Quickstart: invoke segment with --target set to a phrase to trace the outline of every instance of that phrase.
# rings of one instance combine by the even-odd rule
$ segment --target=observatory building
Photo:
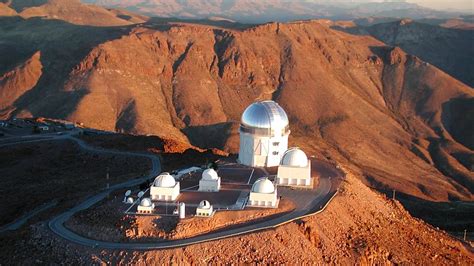
[[[221,182],[221,178],[220,178],[215,170],[211,168],[210,168],[203,171],[201,180],[199,182],[199,191],[212,192],[217,192],[220,190]]]
[[[152,202],[150,198],[143,198],[137,208],[137,213],[144,213],[151,214],[153,211],[155,206]]]
[[[196,216],[205,217],[209,217],[213,216],[214,212],[213,207],[208,200],[204,200],[200,202],[196,210]]]
[[[311,169],[311,161],[307,157],[305,153],[299,148],[290,148],[284,153],[282,158],[281,163],[278,167],[277,178],[277,184],[285,186],[305,186],[310,187],[312,186]]]
[[[288,149],[289,123],[287,115],[283,109],[275,101],[263,101],[256,102],[247,107],[241,118],[240,132],[240,138],[239,163],[249,166],[256,167],[270,167],[279,165],[282,154]]]
[[[173,176],[168,173],[162,173],[155,179],[150,189],[150,195],[153,200],[164,201],[175,201],[179,195],[180,191],[180,183],[175,180]]]
[[[277,208],[278,206],[277,189],[273,182],[266,177],[262,177],[257,180],[253,185],[250,193],[248,202],[246,206],[252,207],[256,207]]]

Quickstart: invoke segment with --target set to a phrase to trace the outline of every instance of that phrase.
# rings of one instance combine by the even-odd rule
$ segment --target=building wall
[[[154,209],[154,208],[155,207],[153,203],[152,206],[148,207],[146,207],[138,205],[137,210],[138,213],[152,213]]]
[[[220,185],[221,181],[220,177],[216,180],[203,180],[201,179],[199,183],[199,191],[205,191],[218,192],[220,189]]]
[[[211,216],[213,213],[213,209],[211,205],[211,208],[207,209],[203,209],[197,208],[196,211],[196,215],[201,216]]]
[[[278,168],[277,179],[277,185],[285,185],[308,186],[312,186],[311,169],[311,162],[312,161],[308,160],[308,165],[305,167],[297,167],[280,165]]]
[[[180,191],[180,184],[178,181],[175,186],[176,187],[168,188],[151,186],[150,191],[151,199],[153,200],[166,201],[172,201],[176,200],[179,195]]]
[[[265,167],[278,166],[280,162],[281,158],[283,154],[288,148],[288,135],[282,136],[269,137],[253,135],[252,134],[240,132],[240,142],[239,159],[240,163],[246,165],[250,166]]]
[[[271,194],[251,192],[249,198],[248,204],[249,206],[258,207],[277,207],[277,195],[276,190],[275,192]]]

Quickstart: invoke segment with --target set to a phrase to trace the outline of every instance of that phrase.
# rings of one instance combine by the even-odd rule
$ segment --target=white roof
[[[172,176],[168,173],[161,173],[154,181],[153,186],[158,187],[165,187],[170,188],[175,186],[176,184],[176,182],[173,176]]]
[[[150,207],[152,206],[152,202],[150,198],[143,198],[140,203],[140,206],[146,207]]]
[[[289,124],[289,121],[286,112],[281,108],[279,104],[273,101],[262,101],[260,102],[256,102],[247,107],[242,115],[241,120],[241,125],[243,129],[251,133],[255,132],[265,134],[271,134],[272,130],[275,131],[281,131],[286,132]]]
[[[272,193],[275,191],[275,187],[272,181],[270,181],[267,177],[263,177],[261,178],[260,178],[253,184],[252,189],[251,191],[257,193],[271,194]]]
[[[205,200],[204,200],[200,202],[198,208],[201,209],[210,209],[211,207],[211,205],[209,201]]]
[[[301,149],[297,148],[289,148],[284,154],[281,161],[281,165],[299,167],[306,167],[308,164],[308,159],[306,155]]]
[[[216,171],[214,169],[210,168],[205,170],[204,170],[202,174],[202,179],[205,180],[216,180],[218,179],[218,175]]]

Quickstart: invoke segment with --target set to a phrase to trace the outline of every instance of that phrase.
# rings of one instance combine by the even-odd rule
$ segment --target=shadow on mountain
[[[443,104],[442,109],[442,114],[441,119],[443,124],[445,128],[455,140],[472,150],[474,150],[474,98],[454,98]],[[469,116],[472,119],[464,119]]]
[[[445,202],[435,202],[426,200],[399,192],[396,192],[395,196],[403,205],[412,216],[419,218],[434,226],[450,232],[461,232],[467,229],[471,233],[474,229],[474,209],[474,202],[459,201]],[[386,191],[387,197],[392,197],[392,191]]]
[[[116,39],[128,34],[135,26],[118,26],[106,27],[75,25],[59,20],[37,18],[23,19],[19,17],[0,17],[0,34],[1,38],[0,47],[0,73],[12,70],[37,51],[41,52],[42,75],[34,87],[17,99],[14,104],[15,111],[11,115],[17,115],[25,112],[35,116],[43,116],[55,118],[65,118],[75,110],[78,103],[88,93],[87,88],[75,88],[65,91],[64,86],[73,70],[77,68],[82,59],[88,55],[92,49],[105,42]],[[38,97],[46,97],[49,99],[41,103],[37,101]]]
[[[234,137],[236,131],[234,127],[238,127],[238,123],[230,122],[224,122],[215,124],[203,126],[191,126],[186,128],[182,130],[184,134],[186,134],[192,145],[202,148],[213,148],[224,149],[228,144],[230,139]]]
[[[226,29],[239,30],[243,30],[254,27],[259,24],[246,24],[225,20],[198,19],[190,19],[170,18],[156,17],[152,17],[143,25],[151,28],[161,30],[166,30],[174,24],[184,23],[189,24],[197,24],[201,25],[217,27]]]

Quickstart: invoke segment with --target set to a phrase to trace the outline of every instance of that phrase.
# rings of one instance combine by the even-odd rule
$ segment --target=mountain
[[[416,18],[442,18],[458,16],[460,13],[438,11],[402,1],[353,1],[345,0],[327,1],[269,0],[262,1],[252,0],[190,0],[186,1],[174,0],[83,0],[83,2],[91,3],[115,8],[119,7],[151,16],[201,19],[216,16],[226,18],[244,23],[259,23],[271,21],[283,22],[302,19],[324,18],[344,20],[370,16],[389,16],[403,18],[407,17]]]
[[[13,16],[17,15],[17,12],[13,9],[11,8],[6,4],[2,2],[0,2],[0,16]]]
[[[302,147],[311,154],[319,154],[348,164],[363,177],[365,183],[387,193],[394,189],[400,193],[432,201],[472,200],[474,188],[472,169],[474,143],[472,121],[474,94],[472,89],[430,64],[395,47],[388,46],[370,36],[357,36],[334,29],[329,21],[310,21],[287,23],[273,23],[237,29],[206,25],[152,20],[140,26],[114,27],[93,27],[74,25],[54,20],[2,18],[0,25],[0,59],[7,64],[1,69],[0,90],[11,96],[0,104],[0,117],[27,116],[61,118],[82,122],[89,127],[141,134],[153,134],[175,139],[205,148],[212,147],[236,153],[238,146],[238,122],[245,107],[255,100],[273,99],[279,102],[289,114],[292,130],[291,143]]]
[[[431,25],[410,20],[401,20],[392,22],[376,24],[366,28],[367,32],[376,38],[388,44],[400,47],[407,52],[418,56],[425,61],[435,65],[441,69],[472,87],[474,84],[474,54],[474,31],[471,29],[447,28],[442,26]]]
[[[79,25],[102,26],[117,26],[134,24],[138,23],[142,23],[148,19],[147,17],[140,15],[133,14],[124,10],[109,10],[102,7],[91,5],[87,5],[82,3],[78,0],[2,0],[6,2],[0,4],[0,14],[7,11],[1,11],[6,9],[11,10],[5,15],[18,15],[25,19],[35,17],[39,17],[51,19],[56,19]]]

